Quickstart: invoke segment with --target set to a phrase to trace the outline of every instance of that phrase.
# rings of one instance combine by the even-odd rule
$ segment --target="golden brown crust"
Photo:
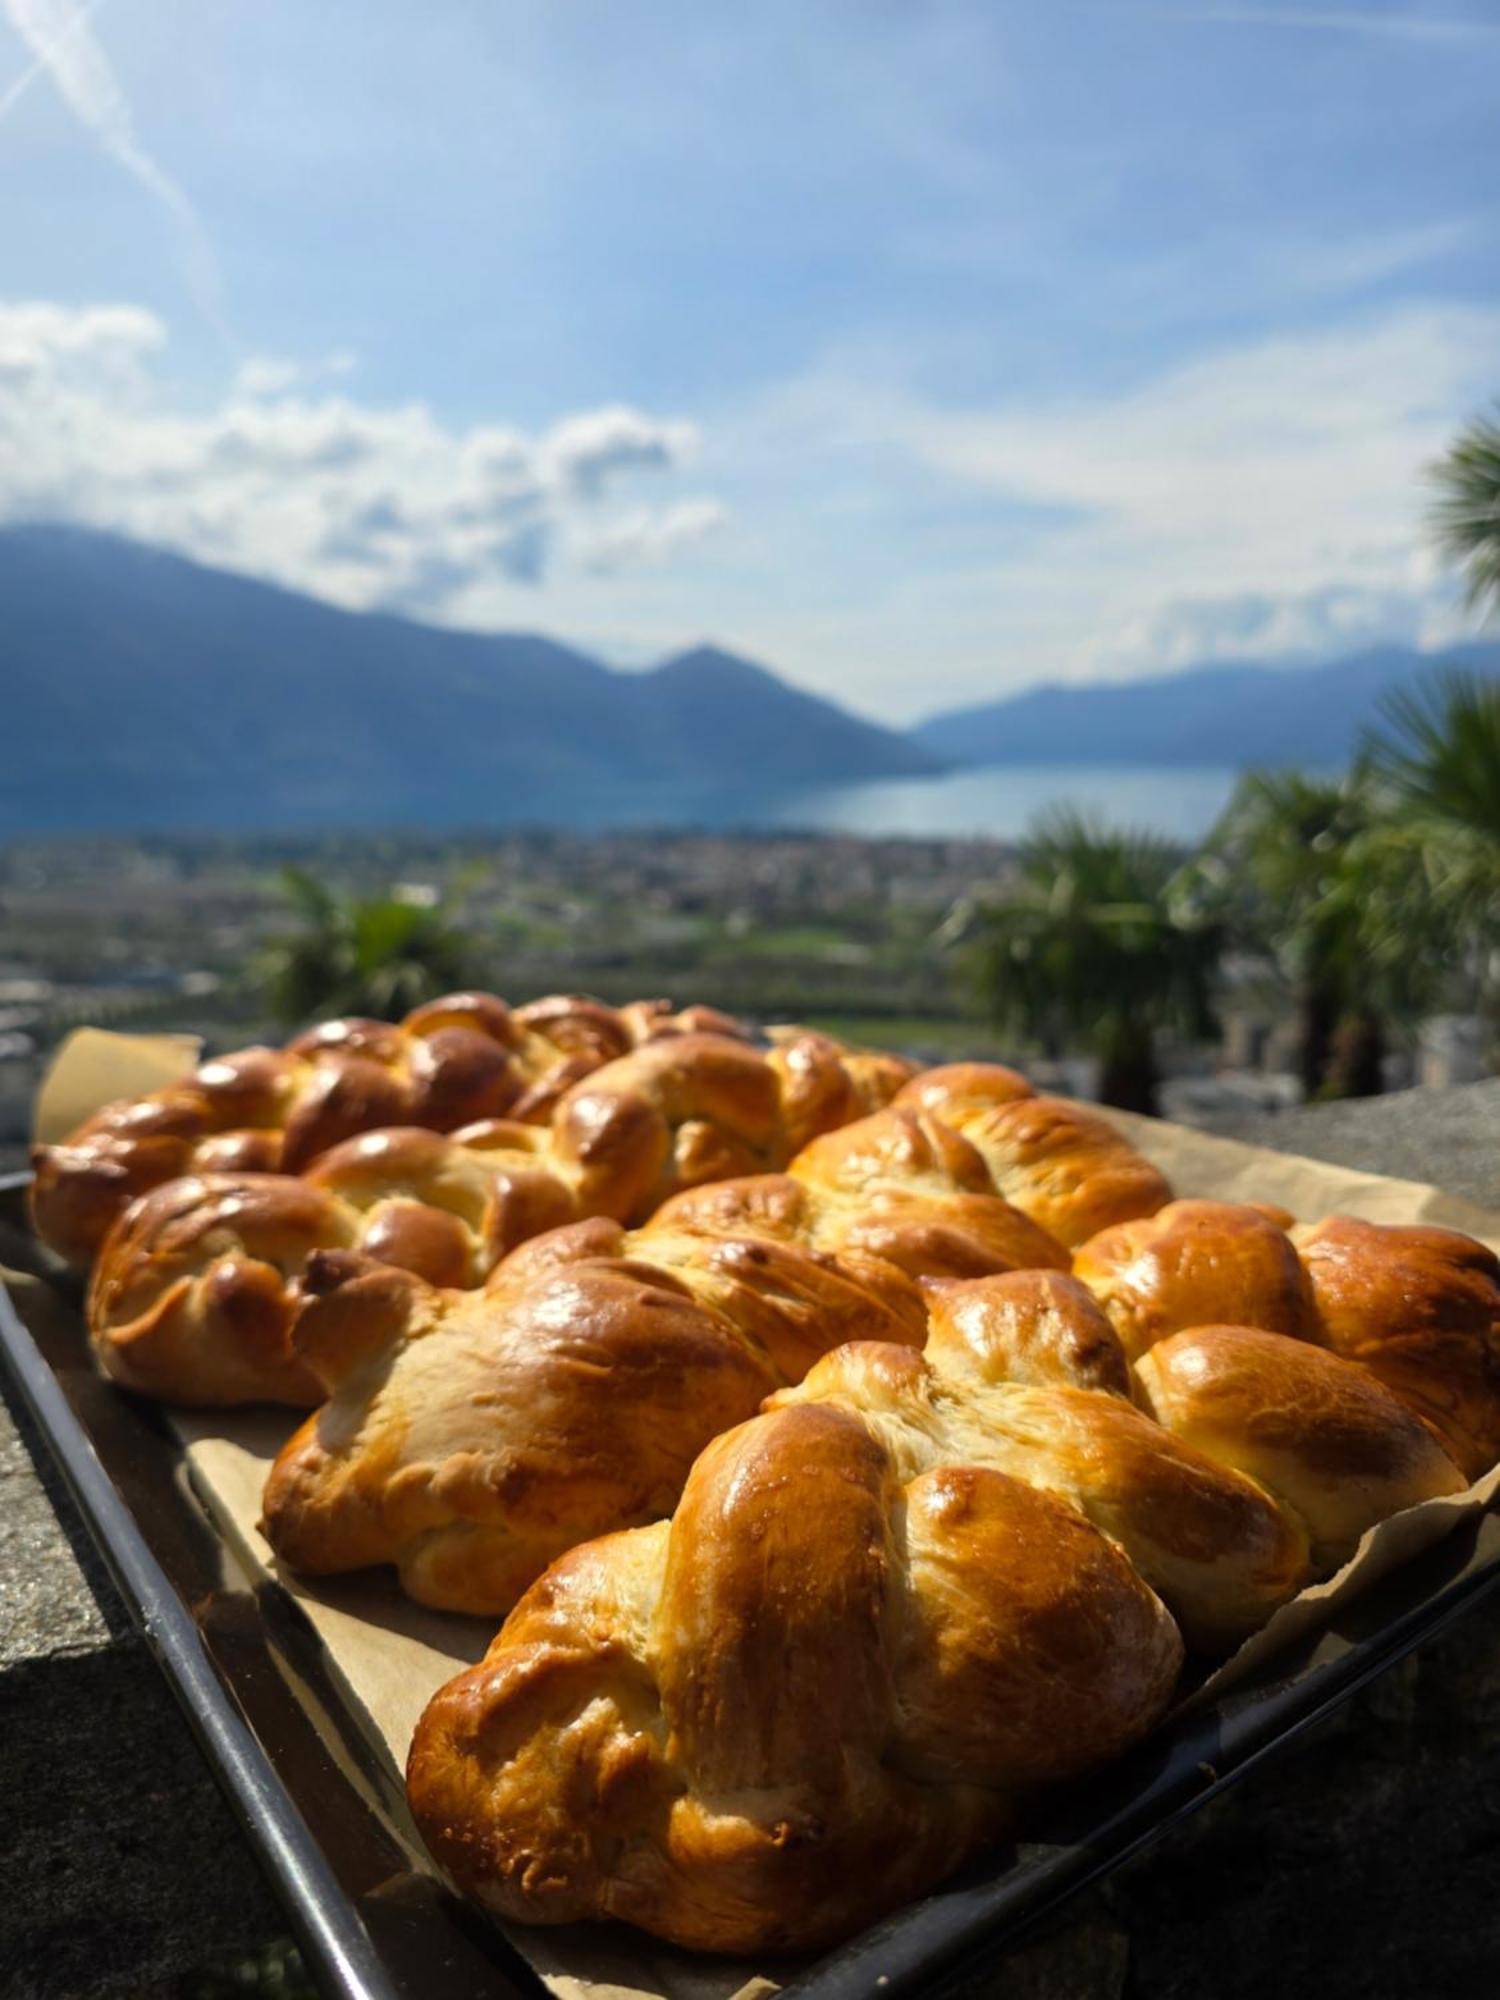
[[[778,1075],[780,1104],[792,1154],[819,1136],[886,1106],[917,1071],[917,1065],[887,1052],[849,1048],[826,1035],[807,1029],[785,1028],[772,1031],[773,1043],[770,1060]]]
[[[285,1049],[253,1048],[203,1064],[193,1075],[149,1096],[106,1105],[59,1144],[36,1149],[32,1212],[37,1235],[67,1261],[86,1267],[126,1205],[162,1182],[196,1171],[299,1172],[325,1150],[366,1130],[399,1124],[446,1132],[486,1117],[547,1120],[565,1089],[635,1047],[707,1027],[720,1037],[743,1037],[740,1025],[705,1008],[674,1016],[667,1002],[637,1002],[619,1011],[582,996],[556,996],[513,1010],[491,993],[459,993],[425,1004],[397,1024],[357,1019],[327,1022],[297,1037]]]
[[[266,1493],[265,1530],[285,1561],[327,1569],[377,1561],[396,1564],[409,1591],[440,1607],[505,1610],[543,1562],[578,1539],[670,1510],[695,1454],[719,1429],[750,1415],[770,1389],[795,1381],[832,1346],[851,1340],[921,1343],[927,1314],[911,1268],[929,1248],[937,1267],[1006,1271],[1034,1253],[1055,1269],[1066,1253],[996,1197],[949,1186],[958,1219],[943,1233],[939,1170],[926,1148],[909,1151],[911,1114],[886,1111],[865,1123],[894,1127],[899,1143],[883,1148],[877,1131],[855,1140],[855,1151],[907,1159],[919,1184],[907,1213],[893,1166],[862,1208],[846,1194],[787,1174],[746,1179],[679,1196],[636,1232],[599,1217],[536,1239],[500,1265],[481,1295],[379,1285],[356,1264],[317,1263],[314,1288],[322,1295],[304,1311],[297,1349],[331,1396],[327,1411],[287,1450]],[[514,1473],[543,1407],[560,1467],[571,1458],[577,1473],[568,1491]],[[439,1521],[429,1496],[448,1491],[455,1465],[482,1465],[483,1477],[463,1479],[464,1511]],[[557,1326],[590,1365],[562,1372],[541,1329]],[[594,1475],[623,1456],[630,1436],[638,1439],[631,1484]],[[429,1499],[429,1511],[416,1518],[403,1505],[415,1482]],[[699,1332],[691,1349],[672,1330],[686,1312]],[[364,1328],[357,1343],[347,1329],[352,1315]]]
[[[1033,1098],[1037,1093],[1028,1079],[1021,1073],[998,1063],[960,1062],[926,1069],[905,1088],[899,1102],[950,1123],[994,1109],[1010,1102]]]
[[[1342,1560],[1365,1527],[1399,1508],[1460,1488],[1462,1476],[1418,1419],[1365,1368],[1303,1341],[1230,1326],[1172,1335],[1140,1362],[1157,1418],[1130,1406],[1123,1349],[1082,1286],[1050,1271],[929,1287],[934,1323],[926,1354],[880,1342],[841,1346],[702,1453],[672,1521],[581,1545],[551,1568],[515,1608],[484,1661],[439,1691],[418,1726],[408,1766],[408,1793],[423,1838],[463,1891],[505,1918],[544,1923],[617,1916],[691,1949],[746,1952],[823,1946],[925,1889],[1016,1816],[1031,1788],[1096,1767],[1149,1730],[1171,1700],[1182,1640],[1218,1651],[1258,1627],[1317,1570]]]
[[[1430,1424],[1471,1480],[1500,1460],[1500,1259],[1476,1240],[1442,1228],[1377,1225],[1337,1215],[1295,1234],[1317,1309],[1320,1338],[1338,1352],[1363,1364]]]
[[[829,1942],[939,1878],[1004,1822],[1019,1789],[1117,1751],[1152,1724],[1168,1698],[1181,1652],[1172,1624],[1116,1551],[1066,1507],[995,1473],[955,1468],[906,1482],[858,1418],[824,1407],[768,1414],[718,1440],[698,1462],[673,1525],[610,1538],[564,1558],[515,1610],[486,1661],[445,1688],[428,1708],[414,1740],[407,1779],[418,1826],[459,1885],[502,1915],[538,1922],[616,1915],[691,1948],[724,1951],[805,1949]]]
[[[1288,1233],[1286,1212],[1230,1202],[1184,1201],[1169,1205],[1153,1218],[1100,1233],[1076,1252],[1073,1272],[1093,1291],[1137,1365],[1156,1343],[1183,1329],[1219,1324],[1249,1326],[1326,1346],[1366,1367],[1427,1424],[1471,1481],[1500,1459],[1500,1259],[1474,1239],[1444,1229],[1376,1224],[1338,1215]]]
[[[1298,1256],[1284,1229],[1257,1207],[1204,1200],[1181,1200],[1170,1203],[1151,1218],[1124,1223],[1092,1237],[1074,1254],[1073,1272],[1097,1298],[1133,1361],[1173,1331],[1214,1323],[1244,1325],[1299,1338],[1314,1338],[1315,1316],[1310,1290]]]
[[[807,1145],[791,1164],[789,1175],[809,1191],[812,1241],[829,1250],[877,1255],[915,1277],[966,1277],[1028,1267],[1066,1268],[1067,1252],[1049,1233],[997,1194],[984,1160],[964,1138],[934,1118],[895,1103],[883,1114],[830,1133]]]
[[[1103,1117],[1066,1099],[1037,1096],[1023,1077],[998,1065],[962,1063],[926,1071],[906,1086],[895,1102],[927,1112],[962,1133],[984,1159],[996,1191],[1071,1249],[1106,1225],[1153,1214],[1172,1194],[1164,1178]]]
[[[134,1204],[114,1227],[97,1260],[86,1312],[94,1351],[106,1373],[126,1385],[172,1402],[228,1404],[266,1400],[308,1406],[320,1399],[318,1384],[294,1358],[290,1339],[303,1303],[303,1276],[315,1251],[349,1249],[442,1285],[474,1287],[515,1242],[577,1214],[571,1189],[534,1158],[537,1133],[518,1126],[511,1147],[473,1150],[420,1128],[402,1128],[363,1135],[328,1153],[309,1175],[203,1174],[167,1182]]]
[[[768,1057],[745,1044],[678,1025],[597,1070],[561,1098],[548,1129],[493,1116],[462,1127],[450,1137],[410,1125],[365,1132],[324,1152],[303,1176],[338,1207],[327,1247],[347,1246],[447,1287],[475,1287],[519,1243],[585,1215],[641,1223],[667,1194],[785,1157],[793,1135],[783,1115],[781,1056],[792,1047],[802,1070],[835,1080],[822,1094],[823,1109],[856,1101],[867,1085],[840,1081],[847,1059],[826,1037],[800,1037]],[[865,1174],[821,1185],[807,1156],[793,1164],[818,1197],[786,1240],[852,1261],[874,1257],[913,1274],[969,1275],[1032,1263],[1065,1264],[1066,1254],[1033,1224],[989,1194],[986,1170],[966,1143],[909,1113],[892,1114],[884,1150],[871,1140],[879,1162]],[[211,1382],[211,1347],[199,1342],[190,1382],[177,1389],[165,1356],[152,1377],[155,1394],[182,1399],[244,1400],[259,1379],[245,1355],[227,1354],[222,1382]],[[378,1048],[400,1032],[377,1023],[340,1024],[359,1049]],[[167,1212],[157,1205],[130,1238],[137,1260],[152,1219]],[[93,1330],[103,1352],[114,1339],[113,1322],[100,1318]],[[118,1253],[112,1237],[100,1252],[99,1267],[107,1276]],[[278,1370],[263,1392],[280,1398],[284,1385]],[[291,1292],[282,1301],[288,1325],[296,1313]],[[878,1088],[895,1087],[897,1076],[881,1072]],[[804,1102],[793,1123],[803,1128],[810,1114]],[[449,1031],[441,1019],[427,1020],[434,1035]],[[251,1187],[243,1197],[252,1206],[264,1196]],[[757,1221],[750,1233],[776,1235]]]
[[[584,1215],[601,1214],[639,1223],[667,1192],[785,1156],[792,1139],[781,1114],[779,1073],[774,1060],[737,1041],[658,1020],[654,1034],[632,1053],[605,1064],[561,1097],[548,1129],[492,1116],[461,1127],[450,1138],[421,1126],[395,1126],[361,1133],[323,1152],[303,1177],[330,1198],[327,1247],[349,1246],[444,1286],[473,1287],[518,1243]],[[280,1363],[266,1376],[263,1353],[227,1352],[219,1381],[213,1379],[211,1341],[194,1340],[191,1369],[177,1385],[168,1356],[186,1349],[180,1337],[161,1349],[149,1379],[153,1393],[180,1400],[243,1400],[255,1393],[283,1400],[288,1380]],[[357,1051],[332,1075],[336,1084],[359,1083],[369,1055],[400,1046],[404,1032],[379,1023],[341,1023],[317,1032],[330,1045]],[[129,1256],[138,1272],[151,1227],[193,1198],[180,1196],[166,1208],[156,1203],[131,1230]],[[449,1002],[419,1012],[426,1046],[456,1032]],[[836,1045],[819,1039],[808,1059],[837,1080],[843,1060]],[[235,1071],[243,1109],[249,1069],[264,1078],[295,1057],[276,1057],[270,1066],[241,1064]],[[115,1320],[101,1315],[92,1327],[102,1355],[116,1342]],[[107,1282],[122,1252],[112,1236],[97,1260]],[[161,1103],[136,1108],[131,1118],[161,1123],[171,1108]],[[294,1272],[280,1304],[288,1327],[296,1311]],[[272,1197],[254,1185],[240,1194],[250,1210]],[[199,1176],[200,1197],[214,1205],[223,1198]],[[233,1325],[220,1312],[212,1325],[228,1341]],[[207,1296],[199,1290],[184,1312],[202,1311]],[[232,1259],[240,1250],[226,1238],[221,1252]],[[144,1387],[148,1376],[136,1365],[131,1378]]]
[[[552,1122],[552,1151],[564,1173],[576,1180],[582,1210],[640,1219],[681,1187],[781,1165],[789,1142],[781,1120],[776,1074],[766,1056],[749,1046],[720,1036],[694,1034],[657,1039],[572,1089],[561,1102]]]
[[[600,1259],[480,1293],[439,1293],[402,1274],[378,1268],[348,1271],[305,1309],[297,1333],[299,1352],[331,1397],[278,1456],[264,1494],[264,1528],[282,1561],[314,1574],[394,1562],[407,1591],[421,1602],[459,1611],[492,1612],[507,1607],[548,1563],[575,1543],[610,1527],[657,1518],[670,1509],[698,1450],[755,1405],[778,1378],[760,1357],[666,1275],[618,1259]]]
[[[1403,1508],[1463,1489],[1467,1481],[1429,1429],[1367,1369],[1305,1342],[1241,1327],[1208,1326],[1176,1334],[1156,1345],[1136,1366],[1152,1414],[1179,1437],[1253,1479],[1299,1519],[1309,1532],[1315,1566],[1329,1569],[1349,1558],[1365,1529]]]
[[[105,1373],[123,1386],[187,1403],[216,1404],[263,1400],[305,1406],[317,1400],[319,1387],[293,1350],[292,1333],[302,1301],[301,1276],[315,1250],[348,1241],[349,1220],[341,1206],[304,1181],[284,1176],[209,1176],[176,1180],[144,1196],[118,1225],[90,1286],[88,1318],[96,1357]]]
[[[1130,1375],[1121,1345],[1093,1296],[1074,1278],[1050,1269],[1022,1269],[980,1285],[936,1279],[923,1282],[929,1316],[928,1357],[950,1377],[983,1383],[1010,1382],[1034,1386],[1066,1386],[1099,1390],[1131,1399]]]
[[[906,1350],[868,1343],[840,1347],[815,1364],[801,1385],[777,1393],[775,1405],[829,1401],[854,1409],[879,1434],[909,1476],[950,1462],[983,1465],[1065,1498],[1122,1548],[1172,1612],[1191,1645],[1219,1651],[1244,1637],[1299,1588],[1307,1574],[1307,1544],[1302,1530],[1256,1484],[1176,1439],[1114,1392],[974,1379],[969,1356],[955,1354],[956,1343],[940,1338],[924,1358]],[[978,1280],[971,1289],[980,1298],[997,1280]]]

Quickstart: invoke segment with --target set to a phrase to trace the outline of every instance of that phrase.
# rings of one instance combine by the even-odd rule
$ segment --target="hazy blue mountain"
[[[616,804],[638,814],[653,802],[774,793],[804,784],[905,775],[938,769],[934,753],[784,683],[763,667],[705,647],[644,673],[622,673],[539,635],[457,633],[390,616],[357,613],[106,535],[50,526],[0,531],[0,834],[73,828],[286,829],[352,824],[484,825],[524,820],[598,825]]]
[[[1227,765],[1336,764],[1346,761],[1385,692],[1421,678],[1443,662],[1500,673],[1500,644],[1469,641],[1434,656],[1390,645],[1321,665],[1289,668],[1255,664],[1210,665],[1124,684],[1042,685],[1000,700],[937,714],[912,730],[914,740],[951,763],[971,765],[1018,763]]]

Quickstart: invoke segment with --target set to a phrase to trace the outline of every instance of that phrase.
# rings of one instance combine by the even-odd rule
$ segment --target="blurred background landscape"
[[[795,1018],[928,1056],[1001,1055],[1076,1093],[1224,1127],[1299,1103],[1488,1076],[1500,1055],[1500,438],[1494,22],[1480,6],[993,7],[643,8],[454,5],[419,23],[392,3],[202,11],[183,0],[0,0],[0,156],[30,195],[0,218],[0,1162],[21,1162],[38,1075],[71,1026],[189,1030],[222,1049],[336,1010],[393,1014],[453,985],[702,1000],[762,1023]]]

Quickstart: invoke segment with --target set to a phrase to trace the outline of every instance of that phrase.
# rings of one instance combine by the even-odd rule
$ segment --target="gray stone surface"
[[[0,1403],[0,1675],[33,1658],[61,1659],[107,1646],[112,1638],[111,1615],[123,1620],[123,1611],[106,1585],[96,1554],[76,1550],[61,1522],[72,1515],[50,1481],[46,1484],[7,1404]]]
[[[1483,1206],[1500,1209],[1500,1079],[1451,1089],[1406,1091],[1377,1098],[1302,1107],[1215,1124],[1225,1134],[1279,1149],[1406,1179],[1429,1182]]]
[[[11,2000],[71,2000],[72,1996],[177,1994],[185,1981],[254,1950],[284,1924],[155,1666],[143,1649],[129,1642],[13,1667],[0,1677],[0,1791],[6,1802],[0,1841],[0,1990]]]
[[[0,1884],[0,1994],[9,2000],[84,2000],[84,1996],[161,1996],[220,1990],[213,1980],[280,1933],[284,1921],[155,1664],[131,1630],[129,1619],[24,1413],[0,1401]]]
[[[1500,1973],[1500,1604],[1490,1604],[1395,1669],[1315,1734],[1068,1907],[1054,1929],[960,1982],[966,2000],[1412,2000],[1493,1991]],[[26,1422],[0,1412],[0,1996],[176,1996],[302,1991],[281,1934],[283,1920],[159,1675],[140,1645]],[[1500,1083],[1287,1113],[1240,1129],[1264,1143],[1444,1185],[1470,1199],[1500,1206]]]

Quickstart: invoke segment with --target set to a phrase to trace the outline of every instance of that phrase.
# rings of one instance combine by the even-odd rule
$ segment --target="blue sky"
[[[543,629],[635,664],[707,635],[893,721],[1046,678],[1124,677],[1216,656],[1311,658],[1389,637],[1436,645],[1461,622],[1421,540],[1422,467],[1462,417],[1500,392],[1500,6],[962,4],[513,4],[513,0],[269,0],[207,9],[199,0],[0,0],[0,174],[26,197],[0,205],[0,512],[106,524],[332,597],[470,625]]]

